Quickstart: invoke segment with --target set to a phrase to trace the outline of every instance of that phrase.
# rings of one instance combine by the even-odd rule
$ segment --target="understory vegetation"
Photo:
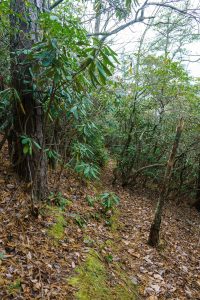
[[[20,122],[26,114],[20,91],[12,85],[10,76],[7,70],[13,64],[9,57],[9,48],[8,44],[9,26],[9,0],[1,4],[2,16],[1,42],[3,46],[1,60],[1,72],[7,76],[1,76],[2,87],[0,112],[1,120],[1,132],[8,137],[11,160],[17,160],[14,166],[18,167],[23,160],[31,160],[37,152],[44,152],[50,167],[72,168],[84,180],[98,180],[101,169],[111,157],[118,163],[113,176],[124,184],[133,187],[138,183],[144,186],[154,183],[159,185],[162,181],[166,164],[178,121],[182,116],[185,122],[185,127],[176,158],[170,189],[178,195],[186,194],[194,198],[199,190],[199,126],[198,122],[199,94],[199,78],[194,78],[186,71],[179,56],[187,51],[183,43],[198,39],[198,35],[192,32],[192,20],[188,19],[188,25],[184,17],[166,13],[158,17],[147,27],[140,39],[138,48],[131,54],[124,54],[121,61],[117,55],[107,44],[103,44],[102,40],[95,37],[88,39],[86,30],[81,24],[77,9],[77,16],[72,16],[76,5],[69,2],[53,13],[42,13],[39,22],[40,29],[43,33],[41,41],[35,42],[31,48],[16,49],[15,59],[23,58],[22,67],[28,66],[29,74],[22,78],[23,82],[30,90],[25,93],[31,93],[42,107],[44,114],[44,135],[45,143],[40,144],[35,133],[29,134],[30,129],[27,120],[25,128],[18,129],[20,153],[20,157],[16,157],[13,138],[16,122]],[[145,41],[150,25],[154,27],[155,35],[150,44]],[[35,170],[31,170],[20,175],[32,182]],[[13,115],[13,106],[17,106],[20,115]],[[161,19],[169,22],[158,24]],[[17,71],[18,76],[24,76]],[[176,34],[176,45],[174,40]],[[5,66],[5,57],[7,62]]]
[[[15,197],[15,193],[7,195],[8,190],[12,192],[16,187],[16,196],[19,191],[26,194],[27,204],[19,199],[20,209],[16,209],[16,225],[24,231],[24,222],[33,218],[34,222],[40,222],[43,217],[47,222],[46,228],[42,231],[55,249],[67,245],[66,231],[76,226],[78,232],[87,231],[87,227],[95,227],[97,232],[103,225],[115,241],[121,222],[121,209],[127,210],[127,219],[130,209],[125,206],[127,193],[152,194],[157,201],[156,209],[148,228],[147,244],[160,251],[162,242],[160,232],[163,210],[171,199],[176,203],[178,212],[182,205],[200,212],[200,79],[195,73],[200,57],[194,50],[199,47],[199,4],[183,0],[158,1],[154,2],[135,0],[118,1],[112,0],[79,1],[65,0],[61,1],[5,0],[0,2],[0,148],[1,159],[12,174],[10,178],[5,167],[1,171],[6,191],[1,203],[5,204],[5,198],[12,202]],[[76,266],[72,261],[72,267],[75,271],[65,283],[71,285],[71,299],[120,299],[140,299],[138,284],[127,275],[125,270],[110,252],[106,253],[89,238],[84,238],[88,247],[81,266]],[[0,276],[0,288],[5,282],[7,296],[19,295],[23,289],[23,280],[17,278],[10,284]],[[37,299],[49,299],[43,283],[39,288],[41,292]],[[0,235],[0,267],[6,253],[1,248],[2,239]],[[11,177],[18,182],[18,188],[10,183]],[[21,212],[21,208],[29,209],[25,217]],[[28,262],[34,258],[26,253]],[[104,179],[109,169],[108,182]],[[43,281],[40,268],[38,277]],[[151,295],[143,291],[146,297]]]

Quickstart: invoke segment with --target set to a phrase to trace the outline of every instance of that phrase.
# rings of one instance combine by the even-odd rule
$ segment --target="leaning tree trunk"
[[[180,119],[179,123],[176,129],[176,133],[172,149],[168,160],[164,178],[163,182],[162,187],[158,201],[155,213],[154,220],[151,226],[150,231],[148,242],[149,245],[155,247],[158,245],[159,241],[159,237],[161,221],[163,208],[167,197],[170,181],[172,173],[175,160],[175,158],[179,143],[183,128],[184,124],[184,123],[183,119]]]
[[[10,43],[11,57],[11,74],[12,86],[18,94],[20,100],[15,98],[13,105],[13,129],[10,136],[10,141],[12,152],[11,156],[13,165],[15,169],[22,179],[31,182],[34,198],[41,199],[45,197],[47,190],[47,165],[44,151],[42,151],[33,147],[33,154],[23,154],[23,146],[21,142],[21,136],[25,135],[36,141],[44,150],[43,121],[43,113],[41,100],[36,92],[33,91],[33,84],[30,72],[31,65],[26,62],[26,52],[22,50],[30,49],[34,43],[38,41],[39,32],[38,27],[38,20],[39,14],[45,9],[45,0],[30,0],[26,1],[22,0],[11,0],[11,8],[14,14],[10,15],[11,35]]]

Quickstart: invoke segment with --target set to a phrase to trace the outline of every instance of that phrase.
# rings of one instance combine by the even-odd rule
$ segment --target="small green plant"
[[[85,227],[87,223],[87,222],[82,216],[78,215],[75,216],[75,221],[77,225],[81,228]]]
[[[99,172],[99,167],[97,165],[90,163],[80,162],[79,164],[78,162],[75,168],[75,170],[76,172],[84,177],[89,180],[94,180],[98,179],[100,173]]]
[[[94,212],[93,214],[93,212],[90,214],[91,218],[92,218],[97,221],[100,220],[101,216],[98,212]]]
[[[105,260],[109,263],[112,263],[113,262],[113,258],[112,254],[108,254],[105,256]]]
[[[33,151],[33,147],[34,147],[38,150],[41,150],[41,146],[33,139],[27,136],[23,136],[25,135],[21,136],[21,142],[23,146],[23,153],[26,155],[30,154],[28,155],[32,156]]]
[[[0,260],[3,260],[5,256],[5,253],[4,252],[0,252]]]
[[[68,207],[71,203],[72,202],[68,200],[64,197],[63,196],[61,192],[59,192],[56,194],[55,194],[52,192],[51,192],[48,198],[52,205],[53,204],[57,206],[62,210],[64,210],[67,205]]]
[[[111,192],[106,192],[104,193],[99,196],[101,201],[101,204],[106,212],[113,209],[114,207],[118,205],[120,200],[118,196],[115,193]]]
[[[86,200],[89,206],[93,207],[96,201],[97,201],[96,197],[93,197],[88,195],[86,198]]]
[[[47,149],[44,150],[44,151],[46,154],[49,160],[50,166],[53,166],[51,167],[55,168],[56,163],[61,160],[60,155],[57,151],[47,148]]]

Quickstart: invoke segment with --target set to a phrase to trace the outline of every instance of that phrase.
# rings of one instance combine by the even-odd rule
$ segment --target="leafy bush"
[[[79,164],[78,162],[75,168],[75,171],[84,177],[89,180],[98,179],[99,173],[100,175],[99,168],[99,167],[91,163],[92,164],[81,162]]]
[[[109,210],[111,210],[116,206],[118,205],[120,200],[118,196],[113,192],[106,192],[104,193],[99,196],[101,201],[101,203],[106,212]]]

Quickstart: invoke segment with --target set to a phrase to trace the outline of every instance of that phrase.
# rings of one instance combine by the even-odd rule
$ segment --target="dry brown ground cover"
[[[109,285],[125,284],[116,271],[116,262],[131,280],[139,286],[139,292],[138,299],[154,300],[159,299],[172,299],[176,300],[189,299],[195,300],[200,299],[200,214],[183,203],[178,205],[172,199],[167,203],[163,220],[161,242],[158,250],[153,249],[146,244],[157,198],[156,193],[148,196],[142,191],[135,193],[123,190],[120,186],[112,187],[112,165],[107,166],[103,173],[101,182],[93,184],[86,184],[68,172],[63,173],[60,184],[60,190],[65,198],[71,201],[60,216],[55,208],[44,204],[40,204],[37,217],[30,215],[31,201],[25,185],[19,182],[11,169],[5,148],[5,153],[1,153],[0,162],[0,293],[0,299],[67,299],[71,300],[76,299],[76,289],[67,280],[76,273],[76,268],[84,263],[86,257],[91,248],[95,249],[101,256],[109,274]],[[105,191],[114,191],[120,198],[120,205],[113,215],[106,215],[112,219],[112,225],[107,227],[105,218],[99,206],[90,207],[86,200],[87,195],[94,196]],[[51,192],[54,189],[58,174],[51,170],[49,183]],[[54,225],[61,222],[56,229]],[[116,300],[124,300],[123,296]]]

